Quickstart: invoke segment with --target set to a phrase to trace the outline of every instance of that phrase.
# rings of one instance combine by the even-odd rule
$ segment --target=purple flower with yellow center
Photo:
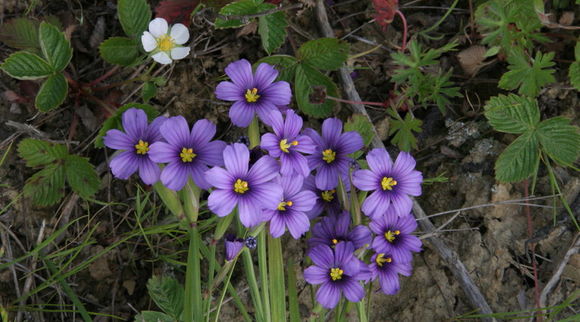
[[[369,227],[376,235],[372,243],[372,248],[379,253],[386,253],[390,254],[399,261],[405,261],[410,262],[412,259],[412,252],[421,252],[422,243],[418,237],[410,234],[417,228],[417,223],[414,217],[410,214],[403,216],[399,216],[391,212],[381,216],[377,216],[370,222]]]
[[[317,147],[315,152],[307,157],[308,159],[310,168],[317,171],[315,180],[317,188],[324,190],[328,190],[335,189],[338,184],[338,176],[345,176],[348,174],[349,166],[352,161],[347,155],[359,150],[363,147],[363,142],[362,138],[357,132],[351,131],[342,133],[342,123],[339,119],[333,118],[329,118],[324,121],[322,125],[322,136],[312,129],[305,130],[305,133],[312,138]]]
[[[229,116],[235,125],[241,127],[247,127],[256,113],[263,122],[267,123],[268,115],[271,111],[278,110],[277,106],[290,104],[291,98],[291,92],[290,85],[284,81],[280,81],[274,82],[278,75],[278,71],[268,64],[261,63],[253,74],[252,67],[248,60],[243,59],[238,61],[230,63],[225,69],[225,73],[230,77],[231,81],[224,81],[219,83],[215,92],[218,99],[235,102],[231,107],[229,111]]]
[[[244,239],[238,238],[231,234],[227,234],[225,238],[226,261],[230,261],[234,259],[240,252],[243,248],[245,243],[244,244]]]
[[[390,295],[396,294],[400,288],[400,284],[398,274],[406,276],[410,276],[412,272],[412,267],[410,262],[401,261],[387,253],[376,253],[371,258],[371,263],[369,266],[373,281],[378,278],[383,293]]]
[[[282,236],[287,228],[294,239],[299,239],[310,227],[310,222],[308,216],[304,213],[311,209],[315,203],[317,197],[313,192],[306,190],[302,191],[303,179],[301,176],[284,176],[280,178],[279,182],[283,190],[283,198],[275,210],[264,210],[265,219],[270,220],[270,234],[276,238]]]
[[[343,213],[337,216],[329,216],[324,218],[318,223],[314,227],[312,231],[312,236],[308,241],[310,247],[312,248],[321,245],[326,245],[334,248],[339,242],[352,242],[355,250],[356,249],[370,245],[372,239],[370,230],[366,226],[358,225],[349,231],[350,221],[350,216],[348,212],[344,211]]]
[[[336,189],[322,190],[317,188],[315,182],[315,177],[311,175],[307,177],[304,181],[304,189],[309,190],[314,192],[318,197],[315,204],[311,210],[307,212],[308,218],[313,219],[320,215],[322,212],[326,212],[329,216],[333,216],[338,215],[342,212],[342,207],[338,197]],[[342,183],[343,181],[346,192],[350,192],[350,185],[349,180],[343,177]]]
[[[210,166],[223,165],[222,153],[227,143],[218,140],[210,141],[214,136],[216,132],[216,125],[205,119],[196,121],[190,132],[186,119],[181,116],[176,116],[168,119],[160,128],[161,134],[167,142],[157,142],[151,145],[149,153],[153,161],[160,163],[168,163],[166,167],[162,170],[160,178],[162,182],[167,188],[178,191],[182,189],[187,182],[187,180],[191,177],[197,186],[203,189],[207,189],[211,187],[203,173],[208,170]]]
[[[272,111],[269,116],[269,124],[272,126],[274,133],[267,133],[262,136],[261,141],[261,147],[268,151],[269,155],[275,158],[279,158],[281,163],[281,174],[290,176],[296,173],[306,178],[310,173],[307,158],[300,153],[310,154],[314,152],[316,148],[312,140],[309,136],[299,134],[303,124],[303,119],[292,110],[288,110],[286,114],[286,119],[284,120],[281,113],[277,111]]]
[[[223,157],[225,168],[214,167],[205,173],[207,179],[215,188],[208,197],[208,203],[209,209],[220,217],[226,216],[232,212],[237,204],[239,217],[242,224],[247,227],[255,226],[264,220],[263,209],[276,210],[283,197],[282,187],[273,181],[279,174],[279,166],[276,160],[269,156],[264,156],[259,159],[249,169],[250,153],[245,144],[235,143],[223,149]]]
[[[161,171],[158,165],[151,159],[150,150],[151,145],[156,142],[162,140],[162,137],[159,130],[162,123],[166,121],[166,117],[158,117],[149,125],[146,113],[142,109],[130,108],[123,113],[122,118],[122,124],[125,132],[115,129],[109,130],[103,139],[106,146],[113,149],[124,150],[111,160],[110,166],[114,176],[120,179],[128,179],[134,172],[139,171],[139,175],[144,183],[151,185],[158,181]]]
[[[413,157],[408,152],[401,152],[398,156],[394,165],[388,153],[385,149],[374,149],[368,153],[366,159],[370,170],[358,170],[353,173],[353,184],[362,191],[374,191],[365,200],[362,205],[362,211],[368,216],[382,215],[386,212],[393,212],[400,216],[408,214],[412,208],[412,199],[408,196],[419,196],[421,193],[421,183],[423,179],[421,172],[414,170],[416,163]]]
[[[307,268],[304,272],[304,277],[307,282],[314,285],[321,284],[316,294],[316,299],[324,308],[331,309],[335,307],[339,301],[342,293],[350,302],[359,302],[364,296],[364,290],[359,281],[368,279],[370,273],[366,265],[356,258],[353,253],[354,248],[351,242],[340,242],[335,246],[334,251],[331,247],[324,245],[316,246],[310,250],[309,257],[313,260],[314,265]]]

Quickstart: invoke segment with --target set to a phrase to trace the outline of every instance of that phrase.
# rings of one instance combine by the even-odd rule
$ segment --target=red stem
[[[378,102],[358,101],[354,101],[337,98],[330,96],[328,96],[325,98],[339,102],[351,104],[359,104],[377,106],[386,107],[386,105],[387,104]]]
[[[405,17],[401,11],[400,10],[396,10],[396,14],[398,14],[401,19],[403,23],[404,30],[403,31],[403,35],[401,51],[405,51],[406,47],[407,31],[407,22]]]
[[[87,85],[90,87],[92,87],[100,83],[105,80],[111,76],[115,73],[116,73],[119,68],[119,66],[114,66],[114,67],[98,78],[94,80]]]
[[[535,244],[531,244],[532,260],[532,264],[534,279],[534,286],[535,304],[536,308],[540,308],[540,292],[538,274],[537,265],[535,257]],[[531,214],[530,206],[526,204],[524,207],[527,219],[527,227],[528,239],[533,238],[533,232],[534,232],[532,219]],[[529,183],[527,179],[524,182],[524,198],[529,198],[529,192],[528,187]],[[537,316],[537,321],[543,321],[542,316]]]

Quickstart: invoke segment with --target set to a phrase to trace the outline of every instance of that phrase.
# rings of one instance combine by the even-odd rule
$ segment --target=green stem
[[[212,287],[214,280],[214,276],[216,264],[215,256],[216,252],[216,240],[214,239],[211,243],[209,253],[209,260],[208,279],[207,286],[208,284],[207,294],[204,312],[207,314],[207,322],[210,318],[210,311],[212,300]],[[228,289],[226,284],[226,286],[224,286],[224,290]],[[219,311],[218,314],[219,316]]]
[[[257,117],[254,117],[251,123],[248,128],[248,137],[250,141],[250,149],[254,148],[260,144],[260,136],[259,125]]]
[[[252,258],[250,251],[246,247],[242,252],[242,256],[244,267],[245,273],[248,283],[253,304],[255,309],[256,319],[258,321],[264,321],[262,301],[257,281]],[[238,235],[240,236],[244,235],[243,230],[244,230],[239,221],[238,222]]]
[[[223,302],[226,292],[230,283],[231,277],[233,273],[238,257],[236,257],[226,280],[224,286],[222,293],[218,302],[215,317],[214,322],[218,322],[220,312]],[[209,316],[209,310],[208,312],[208,318]]]
[[[270,298],[272,318],[273,321],[286,321],[286,305],[284,271],[284,265],[281,242],[281,238],[274,238],[268,233],[268,248],[269,280]],[[267,286],[262,288],[267,289]]]
[[[154,190],[155,190],[167,208],[174,215],[181,221],[184,217],[184,210],[180,200],[176,192],[166,187],[159,181],[153,185]]]
[[[185,284],[185,300],[183,317],[185,322],[202,321],[203,317],[203,308],[202,301],[201,280],[200,249],[201,238],[198,229],[196,225],[192,225],[189,231],[190,235]]]
[[[426,34],[434,30],[439,27],[439,25],[445,21],[445,20],[453,10],[458,3],[459,0],[455,0],[443,16],[436,23],[425,30],[421,31],[420,34],[426,36]]]
[[[263,314],[266,321],[271,321],[270,301],[269,294],[269,289],[267,265],[267,254],[266,235],[266,231],[262,230],[258,235],[258,263],[260,275],[262,290]]]

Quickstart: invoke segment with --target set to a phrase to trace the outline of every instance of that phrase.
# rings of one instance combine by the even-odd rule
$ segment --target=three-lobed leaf
[[[532,175],[537,172],[539,164],[539,157],[538,140],[534,132],[526,132],[513,141],[501,154],[496,161],[495,167],[496,179],[501,182],[518,182],[528,178]]]
[[[33,53],[25,51],[21,51],[12,54],[3,62],[0,68],[9,75],[14,78],[22,80],[31,80],[44,78],[54,73],[54,70],[44,59]]]
[[[160,309],[167,314],[177,320],[180,316],[182,312],[184,303],[184,289],[175,278],[154,276],[148,280],[147,287],[149,295]]]
[[[508,95],[499,95],[491,98],[489,102],[484,107],[485,111],[485,115],[491,125],[498,131],[507,133],[520,134],[534,129],[540,121],[540,112],[535,99],[527,97],[520,96],[513,94]]]
[[[568,166],[572,166],[580,154],[580,132],[579,128],[570,124],[571,120],[564,117],[555,117],[543,121],[538,125],[536,133],[542,150],[552,159],[561,165]]]
[[[327,95],[336,96],[339,91],[333,81],[327,76],[323,74],[319,71],[307,65],[301,64],[296,67],[295,71],[294,94],[295,92],[296,101],[301,111],[313,117],[322,118],[330,115],[335,104],[334,101],[326,99],[320,104],[311,102],[310,96],[315,91],[316,87],[324,87]]]
[[[300,62],[322,70],[338,70],[346,60],[348,58],[349,46],[347,42],[334,38],[322,38],[305,42],[298,50],[297,57]]]
[[[65,100],[68,90],[68,85],[67,81],[62,73],[57,73],[59,74],[54,74],[47,78],[41,86],[39,91],[35,99],[35,105],[40,111],[45,112],[49,111],[59,106]]]
[[[128,66],[133,64],[138,59],[139,55],[139,46],[136,40],[130,38],[124,37],[111,37],[106,40],[100,44],[99,49],[100,54],[103,59],[107,62],[113,64],[124,66]]]
[[[126,35],[130,37],[138,37],[147,29],[152,15],[150,7],[147,0],[119,0],[117,6],[119,20]]]
[[[72,48],[69,41],[66,38],[64,34],[58,28],[47,22],[41,22],[39,29],[39,37],[41,50],[46,60],[56,72],[59,72],[66,68],[72,57]]]

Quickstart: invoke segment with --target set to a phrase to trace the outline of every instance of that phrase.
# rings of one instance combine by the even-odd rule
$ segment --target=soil
[[[39,235],[48,236],[64,224],[78,220],[50,248],[53,253],[78,248],[79,254],[64,256],[72,261],[62,270],[71,270],[111,246],[107,252],[66,280],[91,312],[114,315],[130,321],[138,311],[157,309],[145,290],[146,281],[154,274],[167,274],[183,279],[183,270],[168,259],[184,261],[187,244],[179,235],[152,235],[148,241],[136,236],[115,246],[127,233],[138,227],[134,214],[134,196],[151,190],[134,180],[122,181],[113,179],[106,165],[110,151],[93,148],[92,140],[108,112],[90,102],[83,101],[75,107],[74,99],[69,99],[58,109],[45,114],[38,113],[30,102],[11,100],[12,93],[24,98],[33,96],[39,85],[30,81],[19,82],[0,72],[0,82],[4,96],[0,101],[0,156],[8,152],[0,168],[0,265],[24,255],[38,244]],[[524,184],[500,184],[494,178],[494,161],[515,136],[493,132],[482,113],[484,101],[501,92],[496,86],[500,73],[506,70],[504,61],[483,68],[473,76],[467,75],[459,66],[456,52],[444,56],[439,67],[445,70],[453,68],[453,78],[465,97],[454,99],[445,116],[434,106],[418,109],[414,113],[425,122],[414,157],[425,178],[433,178],[443,174],[449,182],[426,185],[418,200],[428,215],[465,208],[439,235],[458,255],[495,313],[529,310],[535,306],[534,280],[538,280],[540,292],[579,236],[561,203],[553,210],[553,197],[535,201],[530,209],[533,235],[529,234],[525,206],[488,204],[525,198]],[[203,16],[197,16],[191,26],[193,56],[162,71],[169,80],[150,103],[166,115],[184,115],[190,122],[204,117],[217,123],[220,139],[234,143],[245,133],[230,123],[227,114],[229,106],[215,99],[214,88],[223,77],[226,64],[241,58],[256,61],[264,56],[257,33],[239,35],[229,30],[212,30]],[[443,321],[474,312],[462,288],[436,250],[426,241],[423,252],[415,255],[413,276],[401,278],[401,292],[395,296],[383,295],[378,288],[373,290],[370,321]],[[25,136],[65,142],[71,151],[90,158],[102,175],[102,188],[96,197],[101,203],[82,201],[69,193],[60,205],[48,208],[35,207],[21,195],[23,184],[34,173],[17,155],[15,145]],[[385,31],[372,22],[372,1],[327,1],[330,18],[338,38],[354,31],[359,38],[348,38],[351,55],[373,48],[359,39],[369,40],[385,47],[348,62],[357,72],[353,82],[364,101],[386,101],[394,86],[390,79],[393,69],[390,54],[401,41],[402,25],[398,19]],[[115,16],[115,1],[40,1],[30,12],[33,17],[56,15],[65,26],[72,26],[72,42],[76,50],[70,73],[79,80],[86,82],[97,78],[112,67],[97,57],[98,52],[89,41],[101,16],[105,21],[104,38],[123,33]],[[35,256],[27,259],[9,269],[0,270],[0,304],[7,308],[25,304],[28,309],[10,311],[10,319],[33,321],[70,321],[74,314],[64,312],[52,313],[33,310],[47,304],[61,306],[72,303],[57,281],[22,302],[17,300],[22,293],[39,287],[50,274]],[[538,98],[543,119],[559,115],[571,118],[574,125],[580,125],[580,95],[567,84],[567,63],[558,63],[557,82],[549,85]],[[453,39],[460,40],[460,50],[480,41],[476,33],[462,31],[471,18],[467,1],[438,28],[442,40],[422,40],[425,46],[437,48]],[[313,9],[291,12],[288,42],[276,53],[292,55],[302,42],[320,37]],[[448,8],[452,1],[401,1],[412,35],[439,20],[446,11],[420,7]],[[297,269],[298,287],[301,312],[305,320],[313,307],[311,289],[302,278],[307,246],[304,238],[297,241],[285,236],[283,241],[285,257],[301,264]],[[580,254],[571,256],[556,287],[548,296],[547,307],[560,304],[576,291],[580,282]],[[580,176],[577,171],[556,167],[555,172],[563,194],[576,218],[580,217]],[[139,101],[138,85],[130,84],[103,93],[102,100],[117,107],[124,102]],[[383,141],[391,149],[388,120],[385,109],[369,107],[369,113]],[[23,15],[27,7],[20,1],[3,1],[3,21]],[[553,196],[547,170],[541,167],[534,196]],[[242,299],[251,307],[243,271],[238,268],[232,279]],[[222,319],[227,321],[241,320],[235,306],[229,302],[222,310]],[[170,221],[158,209],[141,223],[145,226]],[[103,84],[129,79],[135,70],[128,68],[120,71]],[[556,56],[566,61],[574,43],[566,41]],[[334,115],[345,119],[352,113],[347,105],[337,105]],[[444,225],[456,212],[431,218],[436,226]],[[578,309],[577,303],[562,311],[559,318],[573,316]],[[4,59],[14,50],[1,44],[0,58]],[[309,118],[304,121],[308,126],[319,127],[322,120]],[[531,264],[532,246],[536,253],[537,279]],[[356,321],[356,309],[352,307],[348,318]],[[108,321],[113,319],[101,316],[95,320]],[[580,24],[577,17],[571,25]]]

